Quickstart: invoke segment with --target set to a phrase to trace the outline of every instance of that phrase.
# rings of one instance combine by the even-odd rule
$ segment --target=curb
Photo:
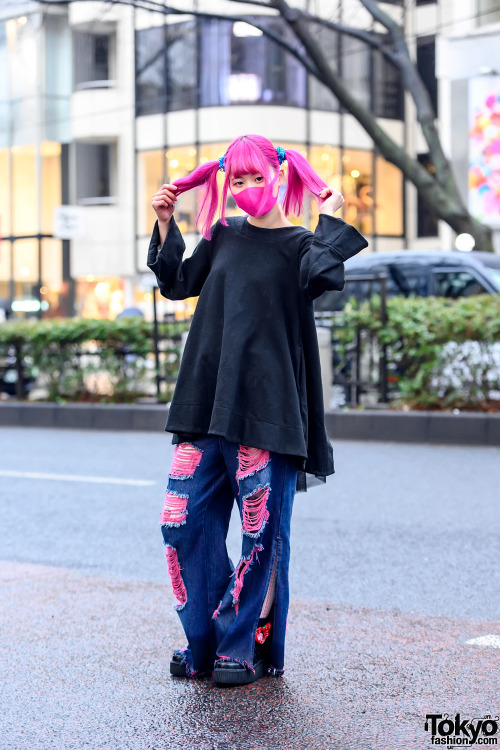
[[[500,446],[500,415],[482,412],[462,413],[423,411],[400,412],[376,409],[359,411],[344,411],[339,409],[325,412],[325,423],[330,439],[374,440],[404,442]],[[115,430],[164,431],[169,407],[144,404],[59,404],[48,402],[0,402],[0,426],[42,427]]]

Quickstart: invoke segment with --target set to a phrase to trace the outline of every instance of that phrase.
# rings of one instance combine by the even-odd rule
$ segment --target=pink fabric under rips
[[[264,550],[262,545],[256,545],[252,550],[250,557],[248,559],[244,558],[241,559],[235,572],[235,583],[232,592],[233,599],[236,615],[238,614],[239,608],[239,601],[241,592],[243,585],[243,578],[251,564],[256,553],[256,552]]]
[[[243,504],[243,529],[251,534],[255,534],[259,532],[269,517],[269,512],[266,507],[270,489],[268,485],[258,489],[250,495],[242,498]]]
[[[193,477],[196,469],[200,462],[202,457],[202,451],[191,443],[179,443],[176,447],[170,473],[170,477],[177,479],[187,479]]]
[[[165,495],[165,500],[163,510],[161,516],[161,524],[181,525],[185,523],[187,514],[187,507],[188,495],[182,495],[168,490]]]
[[[236,479],[242,479],[253,474],[266,466],[269,460],[269,451],[263,449],[240,445],[238,453],[238,467],[236,475]]]
[[[171,580],[174,594],[180,605],[183,606],[187,601],[187,593],[181,574],[181,570],[176,549],[170,546],[166,546],[166,555],[168,570]]]

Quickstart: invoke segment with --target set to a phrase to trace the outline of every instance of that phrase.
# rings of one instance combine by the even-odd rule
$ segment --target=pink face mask
[[[263,187],[254,186],[249,187],[236,194],[229,188],[232,195],[238,207],[250,215],[256,217],[260,217],[266,214],[273,208],[276,203],[279,195],[273,196],[273,187],[279,175],[279,169],[271,182]]]

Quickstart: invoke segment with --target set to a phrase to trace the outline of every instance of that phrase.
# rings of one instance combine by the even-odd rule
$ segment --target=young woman
[[[245,135],[233,140],[221,160],[204,163],[188,176],[161,187],[151,202],[157,218],[149,247],[147,265],[156,275],[161,294],[172,301],[200,295],[189,331],[165,430],[173,433],[175,448],[161,519],[167,562],[180,619],[188,641],[187,649],[173,651],[170,673],[194,678],[213,674],[215,684],[233,685],[250,683],[266,674],[281,675],[284,670],[284,646],[289,597],[288,581],[290,520],[295,492],[307,490],[307,475],[323,482],[334,472],[333,451],[325,430],[323,398],[313,300],[325,291],[344,288],[344,261],[368,245],[358,231],[334,215],[344,201],[342,195],[326,185],[299,152],[276,147],[263,136]],[[203,190],[199,222],[203,236],[191,256],[183,260],[185,245],[173,215],[178,195],[195,187]],[[235,497],[242,521],[242,553],[235,569],[225,549],[228,526]],[[315,233],[292,224],[286,216],[301,214],[305,199],[318,199],[320,216]],[[248,216],[225,218],[227,190]],[[226,173],[220,201],[221,218],[212,226],[218,202],[217,170]],[[277,193],[286,180],[287,185],[282,207]]]

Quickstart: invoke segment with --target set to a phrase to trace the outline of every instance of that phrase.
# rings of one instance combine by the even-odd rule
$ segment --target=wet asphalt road
[[[296,496],[292,526],[291,595],[285,678],[261,680],[252,686],[221,691],[210,684],[169,678],[168,664],[172,648],[184,644],[167,576],[159,519],[172,450],[168,433],[134,433],[18,428],[0,429],[0,488],[1,537],[0,558],[0,613],[3,686],[0,697],[0,750],[70,750],[84,748],[115,750],[164,749],[335,750],[388,750],[433,747],[424,726],[426,713],[462,713],[462,719],[500,713],[500,648],[467,644],[469,639],[484,635],[500,635],[500,448],[334,442],[336,473],[325,485]],[[234,563],[238,559],[239,525],[234,516],[228,544]],[[77,476],[97,481],[71,481]]]

